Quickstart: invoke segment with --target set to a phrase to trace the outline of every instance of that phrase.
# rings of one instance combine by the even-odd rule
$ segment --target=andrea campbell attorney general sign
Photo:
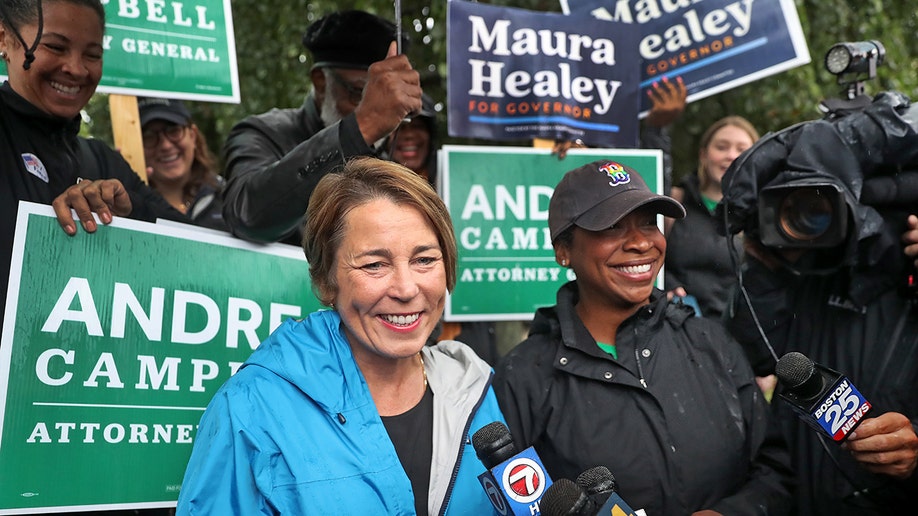
[[[20,202],[7,302],[0,339],[0,514],[27,514],[175,506],[201,414],[216,391],[284,318],[302,317],[320,307],[310,288],[308,265],[300,248],[283,244],[253,245],[220,233],[117,218],[91,235],[81,231],[71,238],[61,230],[50,207]]]

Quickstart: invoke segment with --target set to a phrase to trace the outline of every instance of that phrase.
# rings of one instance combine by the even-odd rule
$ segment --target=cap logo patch
[[[610,186],[616,186],[622,184],[630,183],[630,176],[621,164],[614,162],[608,162],[600,166],[599,170],[606,173],[606,174],[611,180],[609,183]]]

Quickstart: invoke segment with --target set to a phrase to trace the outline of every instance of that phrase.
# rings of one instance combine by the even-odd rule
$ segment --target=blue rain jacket
[[[178,501],[177,515],[338,514],[415,514],[412,489],[342,331],[337,311],[319,311],[300,321],[288,320],[255,350],[239,371],[218,390],[202,417]],[[491,388],[492,369],[464,344],[448,341],[422,349],[430,389],[434,394],[433,451],[428,510],[431,515],[491,514],[495,512],[476,477],[486,469],[476,456],[469,436],[492,421],[504,421]]]

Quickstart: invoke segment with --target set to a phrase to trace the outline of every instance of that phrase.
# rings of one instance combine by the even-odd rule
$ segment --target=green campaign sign
[[[662,154],[660,150],[572,149],[564,160],[560,160],[547,149],[508,147],[444,146],[438,155],[441,173],[440,188],[453,220],[459,251],[457,284],[447,300],[445,318],[452,321],[499,320],[530,320],[537,308],[555,304],[557,288],[574,278],[573,272],[556,264],[547,223],[549,201],[555,186],[567,171],[599,159],[615,160],[640,172],[650,188],[658,193],[662,191]]]
[[[106,29],[103,41],[104,56],[103,75],[97,91],[129,95],[167,97],[190,100],[236,103],[240,101],[234,34],[229,0],[192,0],[179,2],[163,0],[102,0],[106,13]],[[5,63],[0,62],[0,75],[7,75]]]
[[[174,506],[201,415],[213,394],[269,333],[288,317],[301,317],[320,307],[312,292],[306,260],[298,247],[279,244],[256,246],[220,233],[172,224],[151,224],[119,218],[90,235],[82,231],[70,238],[61,230],[49,206],[20,203],[0,353],[0,514]]]

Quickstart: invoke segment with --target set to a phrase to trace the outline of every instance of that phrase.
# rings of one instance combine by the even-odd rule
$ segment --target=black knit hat
[[[302,40],[303,45],[312,53],[314,62],[313,68],[328,67],[338,68],[367,69],[372,63],[383,60],[386,56],[390,43],[396,39],[396,26],[391,22],[372,14],[357,10],[348,10],[328,14],[315,22],[307,28]],[[408,39],[402,34],[403,52]]]

